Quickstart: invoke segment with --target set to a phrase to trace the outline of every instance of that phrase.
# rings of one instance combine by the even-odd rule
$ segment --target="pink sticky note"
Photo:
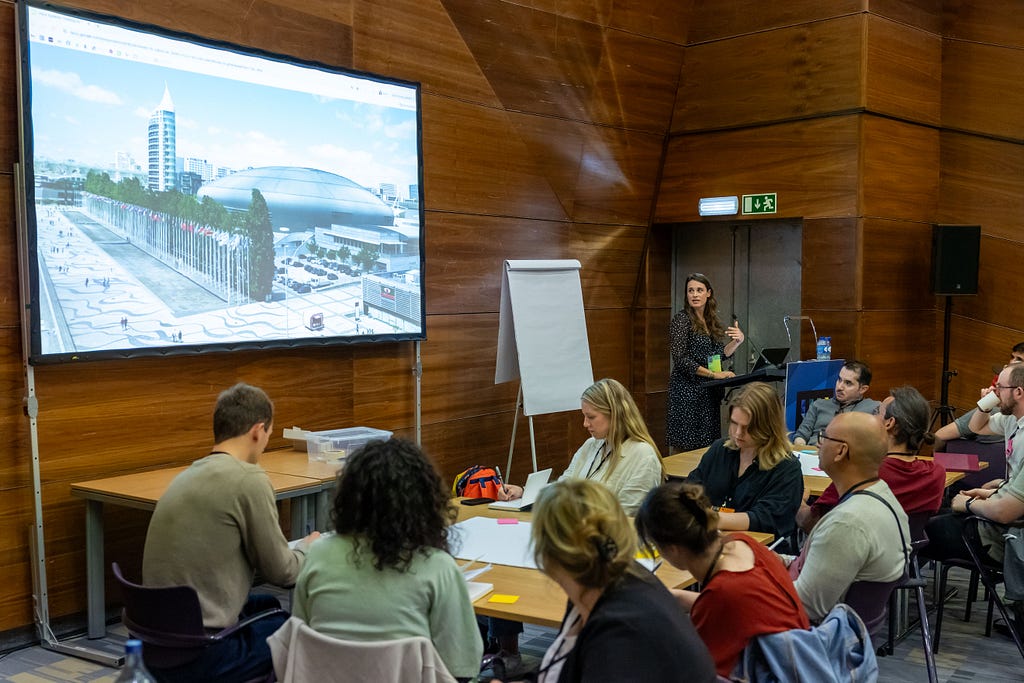
[[[500,518],[496,520],[499,525],[503,525],[518,524],[519,520],[515,518]]]

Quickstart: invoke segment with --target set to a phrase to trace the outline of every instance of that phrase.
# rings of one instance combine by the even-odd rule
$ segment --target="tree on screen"
[[[258,301],[262,300],[271,292],[274,273],[273,233],[270,214],[265,200],[258,189],[253,189],[245,226],[250,242],[250,289],[249,294],[252,299]]]

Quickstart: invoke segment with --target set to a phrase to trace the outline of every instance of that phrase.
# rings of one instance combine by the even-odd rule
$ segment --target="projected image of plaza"
[[[158,347],[398,334],[421,331],[419,166],[415,91],[401,92],[396,85],[359,81],[378,90],[363,98],[346,82],[354,97],[338,97],[331,82],[322,94],[279,71],[287,65],[275,64],[261,77],[234,78],[252,57],[236,54],[213,75],[187,68],[163,66],[143,53],[112,54],[85,39],[74,45],[53,41],[42,28],[31,35],[34,200],[40,349],[43,355]],[[186,43],[177,47],[186,58],[211,49]],[[316,71],[312,84],[326,77],[352,80],[353,76]]]

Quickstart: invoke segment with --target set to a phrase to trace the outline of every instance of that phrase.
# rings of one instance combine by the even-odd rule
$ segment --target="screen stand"
[[[514,414],[507,465],[505,473],[506,477],[510,477],[517,429],[518,419],[520,411],[523,407],[523,395],[522,384],[520,383]],[[538,471],[533,416],[528,417],[529,422],[530,438],[533,472]]]
[[[53,633],[50,625],[46,568],[45,545],[41,492],[41,481],[37,424],[38,406],[34,377],[34,369],[28,361],[31,338],[31,302],[29,298],[28,255],[25,186],[22,165],[14,164],[16,223],[20,288],[23,368],[25,377],[24,409],[29,421],[34,514],[34,524],[30,527],[29,549],[32,568],[33,594],[33,612],[40,644],[43,648],[63,654],[93,661],[107,666],[118,667],[124,663],[123,644],[118,645],[117,651],[109,652],[68,642],[61,643]],[[88,581],[104,581],[103,577],[87,577]],[[99,614],[105,614],[105,607],[100,605]]]
[[[415,379],[414,392],[414,419],[415,439],[417,446],[422,447],[422,379],[421,342],[417,340],[414,344],[414,364],[412,368],[412,372]]]

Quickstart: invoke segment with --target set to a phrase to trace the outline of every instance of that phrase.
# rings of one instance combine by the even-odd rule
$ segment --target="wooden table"
[[[293,510],[292,536],[296,538],[303,536],[315,529],[322,532],[327,530],[332,492],[335,486],[340,464],[309,460],[307,452],[290,449],[264,452],[260,457],[260,465],[269,473],[295,476],[317,480],[321,486],[317,494],[295,498],[293,502],[299,510]],[[301,531],[296,529],[295,520],[296,516],[304,523]]]
[[[696,468],[707,449],[695,449],[663,458],[662,462],[669,476],[677,478],[685,478]],[[803,477],[805,490],[814,496],[820,496],[832,481],[827,475],[819,476],[808,476]],[[946,471],[946,487],[964,478],[967,474],[957,471]],[[978,466],[982,469],[988,468],[988,462],[980,462]],[[926,456],[918,456],[922,459],[932,459]],[[807,449],[804,446],[801,450]]]
[[[474,610],[478,615],[495,617],[550,627],[558,628],[565,613],[567,598],[559,585],[537,569],[494,564],[491,569],[474,580],[493,584],[494,590],[474,601]],[[531,521],[532,513],[491,510],[486,505],[472,506],[459,506],[458,522],[477,516],[493,518],[516,518],[522,521]],[[675,568],[664,561],[655,574],[668,588],[685,588],[697,582],[690,573]],[[516,602],[510,604],[489,602],[489,597],[495,593],[520,596]],[[751,536],[763,543],[770,543],[773,538],[771,534],[747,532]]]
[[[103,638],[106,632],[105,617],[105,575],[103,505],[109,504],[152,511],[175,476],[187,468],[180,466],[70,484],[71,494],[86,500],[86,553],[88,638]],[[277,500],[315,496],[321,492],[323,485],[320,479],[267,471]],[[293,515],[293,534],[297,524],[304,526],[304,522],[299,515]]]

